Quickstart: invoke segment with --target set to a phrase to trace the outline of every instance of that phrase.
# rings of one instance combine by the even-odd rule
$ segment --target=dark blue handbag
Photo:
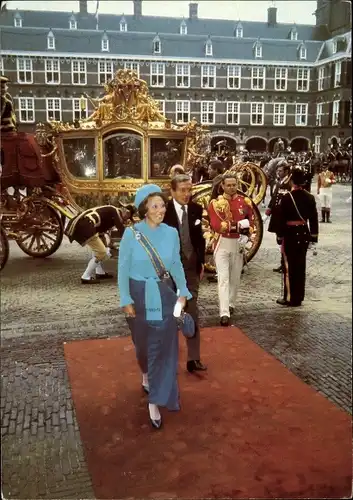
[[[182,333],[186,338],[193,338],[195,335],[195,323],[192,317],[189,313],[183,312],[182,312],[181,316],[177,320],[178,327]]]

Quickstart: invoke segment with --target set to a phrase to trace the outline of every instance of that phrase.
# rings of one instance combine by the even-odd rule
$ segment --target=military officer
[[[315,197],[304,189],[305,181],[305,174],[303,170],[299,168],[294,168],[291,173],[293,185],[292,190],[283,196],[279,209],[278,217],[279,221],[277,232],[277,242],[281,246],[284,262],[284,275],[283,298],[277,300],[278,304],[285,306],[297,307],[301,305],[305,295],[305,280],[306,260],[307,250],[310,244],[316,245],[318,238],[318,218]]]
[[[321,212],[322,216],[321,223],[331,223],[330,216],[331,212],[332,200],[332,186],[335,182],[335,178],[333,172],[328,170],[328,162],[324,160],[322,171],[318,176],[317,193],[319,197],[321,205]]]
[[[244,245],[248,239],[247,236],[253,232],[254,226],[254,214],[252,208],[252,203],[250,199],[237,193],[238,183],[237,176],[233,173],[225,173],[222,178],[221,186],[224,194],[219,196],[215,199],[211,200],[208,210],[211,228],[216,232],[214,251],[214,256],[218,278],[218,290],[221,324],[228,327],[231,315],[234,311],[236,295],[239,287],[243,263],[243,255]]]
[[[283,162],[277,169],[277,176],[278,180],[275,186],[274,191],[269,204],[265,212],[266,218],[270,216],[270,220],[268,228],[268,232],[277,233],[278,225],[278,214],[281,201],[282,197],[291,189],[291,182],[290,167],[287,162]],[[278,268],[274,268],[273,271],[283,273],[283,256],[281,259],[281,264]]]
[[[71,242],[76,241],[82,246],[87,246],[91,249],[93,254],[81,279],[81,284],[94,284],[98,283],[102,280],[111,278],[114,276],[105,272],[102,266],[103,259],[111,258],[110,249],[105,246],[102,237],[106,232],[115,227],[122,235],[124,228],[124,222],[132,217],[132,209],[128,208],[117,208],[111,205],[107,205],[89,209],[81,213],[70,221],[67,226],[65,232]]]
[[[1,100],[1,134],[12,132],[16,131],[17,126],[13,100],[11,96],[8,92],[8,87],[9,79],[4,76],[0,76]]]

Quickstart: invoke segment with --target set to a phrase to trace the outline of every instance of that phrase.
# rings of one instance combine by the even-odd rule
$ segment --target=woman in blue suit
[[[118,265],[118,283],[120,295],[120,305],[125,313],[135,347],[137,360],[142,372],[142,387],[149,395],[149,415],[152,426],[157,429],[161,427],[162,421],[158,406],[162,406],[175,411],[180,410],[177,380],[178,350],[178,334],[177,323],[173,313],[177,300],[184,309],[187,300],[192,297],[187,288],[185,276],[180,258],[180,243],[177,230],[163,223],[163,219],[166,211],[166,202],[158,185],[148,184],[137,190],[134,204],[142,221],[125,230],[120,246]],[[151,247],[156,251],[165,272],[161,275],[151,259]],[[179,297],[174,293],[172,279],[177,286]]]

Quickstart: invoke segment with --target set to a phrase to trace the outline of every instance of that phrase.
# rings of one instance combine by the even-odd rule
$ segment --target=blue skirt
[[[136,317],[127,319],[135,348],[137,360],[143,373],[148,373],[149,391],[149,403],[168,408],[170,410],[175,411],[180,409],[177,379],[178,355],[179,350],[177,321],[173,316],[173,312],[177,297],[172,288],[172,281],[168,280],[158,283],[162,301],[162,321],[147,321],[145,306],[145,282],[130,279],[130,294],[134,302]]]

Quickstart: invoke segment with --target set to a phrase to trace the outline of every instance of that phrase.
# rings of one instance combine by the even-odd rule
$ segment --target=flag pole
[[[96,19],[96,30],[100,29],[99,28],[99,0],[97,0],[96,7],[95,17]]]

